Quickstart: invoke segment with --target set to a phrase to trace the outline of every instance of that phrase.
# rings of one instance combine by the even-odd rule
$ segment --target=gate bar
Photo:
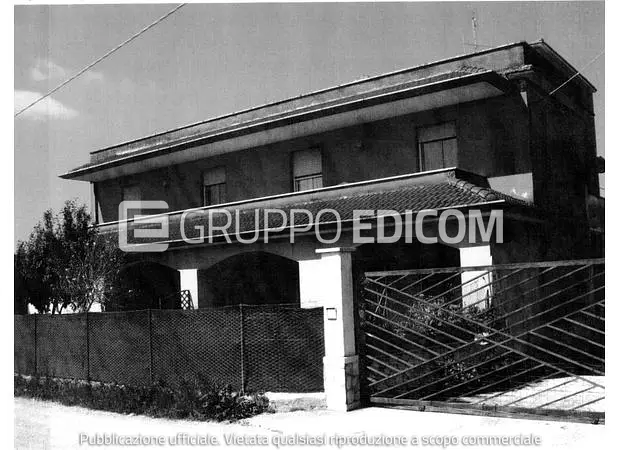
[[[540,262],[522,263],[516,263],[493,265],[462,267],[437,268],[427,269],[400,270],[386,271],[375,271],[365,272],[366,277],[372,277],[400,275],[421,274],[452,273],[455,271],[463,272],[472,271],[484,271],[526,268],[559,267],[581,265],[596,265],[605,263],[605,258],[597,258],[595,259],[572,260]]]
[[[564,359],[574,364],[575,362],[549,351],[534,344],[532,344],[519,338],[524,335],[528,334],[529,330],[517,336],[512,336],[508,334],[501,331],[497,331],[485,325],[482,325],[485,328],[489,329],[494,332],[495,335],[499,334],[508,337],[505,341],[499,342],[494,342],[495,346],[500,346],[507,349],[523,355],[528,357],[538,362],[543,362],[538,360],[532,356],[509,347],[506,347],[505,343],[513,341],[538,349],[550,354],[554,354],[554,356]],[[448,311],[444,310],[449,314],[473,323],[477,325],[480,325],[479,323],[471,320],[458,314]],[[470,331],[462,328],[453,324],[451,324],[443,319],[439,318],[437,319],[441,321],[448,323],[456,328],[460,328],[465,331],[471,334],[475,334]],[[391,378],[404,374],[411,369],[408,369],[392,376],[388,378]],[[551,363],[546,362],[544,363],[557,370],[562,370]],[[567,370],[563,370],[569,375],[578,376],[578,375],[572,373]],[[381,393],[388,391],[399,386],[394,386],[386,390],[381,391]],[[584,296],[584,295],[573,298],[571,301],[574,301],[579,298]],[[428,302],[417,300],[425,304]],[[410,298],[412,296],[402,293]],[[431,305],[437,309],[441,309],[441,308]],[[453,352],[458,349],[448,352],[448,354]],[[429,362],[435,359],[439,359],[437,358],[432,358]],[[546,324],[539,327],[540,328],[546,326]],[[592,368],[587,367],[588,371]],[[600,290],[601,288],[595,289]],[[445,356],[445,354],[440,356]],[[588,380],[588,382],[593,383]],[[380,285],[380,283],[376,283]]]

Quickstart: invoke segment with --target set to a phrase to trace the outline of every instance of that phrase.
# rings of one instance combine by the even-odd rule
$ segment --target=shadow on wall
[[[201,297],[206,299],[207,306],[226,306],[242,304],[254,305],[265,304],[292,304],[299,305],[299,270],[297,262],[284,257],[264,252],[253,252],[233,256],[203,271],[201,283],[202,287]]]
[[[444,267],[459,267],[461,262],[459,249],[440,244],[423,244],[419,242],[408,243],[377,244],[364,244],[357,248],[353,255],[353,272],[356,303],[364,297],[364,288],[365,272],[403,270],[426,269]],[[439,280],[434,276],[435,283]],[[451,277],[447,273],[446,278]]]
[[[106,306],[106,311],[124,311],[148,309],[180,309],[178,293],[180,289],[180,277],[178,271],[167,266],[151,262],[138,262],[127,266],[121,270],[116,294]]]
[[[460,267],[460,254],[459,249],[440,244],[424,244],[417,242],[409,244],[404,243],[382,244],[363,244],[353,254],[355,268],[358,272],[375,271],[421,269],[441,267]]]

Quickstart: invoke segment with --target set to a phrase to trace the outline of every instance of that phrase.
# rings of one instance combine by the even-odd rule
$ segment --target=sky
[[[26,239],[47,208],[59,209],[67,198],[90,204],[89,183],[59,179],[58,175],[87,162],[91,151],[220,115],[367,77],[469,52],[473,49],[462,42],[473,42],[472,13],[477,17],[477,43],[488,47],[521,41],[535,41],[542,38],[578,69],[583,68],[604,49],[604,2],[551,2],[441,3],[404,2],[388,3],[189,4],[45,100],[15,119],[14,134],[15,241]],[[171,4],[15,6],[14,14],[14,90],[16,111],[52,88],[171,9]],[[604,155],[604,55],[584,69],[583,74],[599,89],[594,98],[598,153]]]

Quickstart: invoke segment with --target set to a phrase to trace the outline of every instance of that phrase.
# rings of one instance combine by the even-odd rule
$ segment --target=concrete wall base
[[[324,386],[327,402],[327,408],[331,410],[340,411],[348,411],[359,408],[361,405],[360,401],[359,378],[359,355],[353,355],[351,356],[327,356],[323,358],[324,370]]]

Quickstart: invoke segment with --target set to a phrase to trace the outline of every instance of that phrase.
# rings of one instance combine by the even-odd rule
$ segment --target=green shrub
[[[56,379],[48,377],[28,377],[14,375],[14,395],[44,400],[52,400],[68,406],[78,406],[126,414],[132,413],[158,417],[199,420],[234,421],[271,411],[268,398],[260,393],[242,394],[233,390],[231,386],[219,386],[201,377],[184,379],[178,386],[169,386],[162,382],[155,382],[148,386],[126,385],[111,383],[88,382],[77,380]]]

